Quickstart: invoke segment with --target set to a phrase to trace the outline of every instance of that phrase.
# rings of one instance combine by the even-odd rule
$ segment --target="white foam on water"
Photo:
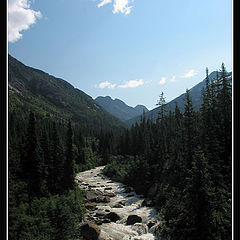
[[[106,223],[98,226],[102,229],[98,240],[135,240],[139,239],[144,240],[152,240],[157,239],[153,234],[148,232],[147,222],[152,221],[156,221],[156,211],[154,208],[146,207],[142,207],[141,205],[144,199],[141,198],[133,191],[129,193],[124,193],[126,186],[121,183],[115,182],[112,181],[101,174],[101,170],[105,167],[103,166],[83,172],[79,173],[76,177],[76,181],[81,188],[88,190],[99,190],[103,192],[106,188],[108,188],[107,192],[112,192],[116,194],[116,196],[111,198],[111,201],[108,203],[98,203],[96,212],[109,210],[108,211],[114,212],[120,216],[120,220],[116,222]],[[136,223],[133,225],[126,225],[127,219],[129,215],[136,215],[142,217],[142,223]],[[120,207],[113,207],[120,203],[125,203]]]

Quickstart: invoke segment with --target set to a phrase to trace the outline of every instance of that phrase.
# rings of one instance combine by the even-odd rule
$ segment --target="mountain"
[[[205,88],[206,80],[205,78],[204,80],[199,83],[190,89],[189,91],[195,111],[199,110],[200,107],[202,103],[202,89]],[[182,112],[184,111],[185,99],[184,101],[186,93],[184,93],[179,96],[168,103],[166,105],[166,110],[169,111],[169,110],[174,111],[175,107],[175,103],[177,103],[180,110]],[[154,122],[157,118],[159,110],[160,112],[160,107],[157,107],[150,111],[145,114],[146,118],[150,118],[154,120]],[[141,115],[134,118],[128,120],[128,121],[125,122],[130,126],[136,122],[140,122],[141,116]],[[215,80],[217,75],[217,71],[215,71],[210,74],[209,75],[209,80],[210,82]],[[232,77],[231,79],[232,73],[228,72],[230,81],[232,81]],[[219,75],[220,77],[220,73],[218,73]]]
[[[135,107],[134,108],[125,104],[124,102],[116,98],[115,100],[108,96],[104,97],[100,96],[95,99],[98,103],[101,106],[109,113],[113,115],[123,121],[126,121],[139,115],[143,114],[143,112],[147,112],[149,111],[146,107],[142,105],[138,105]]]
[[[126,127],[125,124],[115,117],[111,115],[95,102],[92,98],[82,91],[74,87],[65,80],[52,76],[40,70],[29,67],[20,62],[16,59],[9,55],[8,56],[8,76],[9,98],[9,112],[17,111],[22,114],[28,114],[29,110],[33,110],[37,116],[44,118],[48,118],[65,122],[70,119],[74,124],[78,124],[82,128],[117,128],[115,129]]]

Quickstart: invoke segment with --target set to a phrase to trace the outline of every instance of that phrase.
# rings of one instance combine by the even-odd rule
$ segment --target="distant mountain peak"
[[[114,99],[114,100],[109,96],[104,97],[100,96],[95,99],[101,107],[103,107],[106,111],[123,121],[126,121],[132,118],[140,115],[144,113],[142,112],[148,112],[148,109],[143,105],[138,105],[135,107],[128,106],[125,102],[117,98]]]

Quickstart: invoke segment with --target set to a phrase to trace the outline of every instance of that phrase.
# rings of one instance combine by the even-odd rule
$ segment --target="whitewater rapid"
[[[112,181],[101,173],[104,166],[97,168],[82,172],[77,174],[76,179],[77,184],[78,183],[79,187],[85,190],[90,191],[90,190],[103,192],[107,190],[109,192],[114,194],[114,197],[111,197],[109,202],[103,203],[104,202],[97,203],[97,206],[92,215],[96,215],[105,214],[110,212],[114,212],[119,216],[119,220],[112,222],[100,223],[98,228],[102,229],[98,238],[100,240],[154,240],[158,239],[154,234],[156,227],[159,223],[156,219],[156,210],[150,207],[142,206],[143,198],[135,193],[132,189],[121,183],[116,182]],[[142,221],[131,225],[127,225],[127,219],[129,215],[136,215],[140,217]]]

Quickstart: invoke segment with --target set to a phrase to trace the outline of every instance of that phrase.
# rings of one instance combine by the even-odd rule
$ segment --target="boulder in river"
[[[94,193],[90,191],[87,191],[86,194],[86,200],[90,202],[96,202],[97,198],[97,195]]]
[[[106,213],[102,210],[100,210],[95,213],[95,217],[101,218],[106,216]]]
[[[109,203],[111,201],[109,197],[107,196],[98,196],[96,200],[96,202],[101,203]]]
[[[106,217],[108,219],[112,221],[110,222],[115,222],[119,220],[120,220],[120,216],[116,213],[115,212],[111,212],[107,214]]]
[[[140,235],[147,234],[148,232],[148,228],[146,224],[142,223],[135,223],[132,228],[132,229],[138,233]]]
[[[123,208],[123,205],[119,203],[118,203],[114,205],[113,208]]]
[[[129,215],[127,219],[127,225],[132,225],[136,223],[141,223],[142,222],[142,218],[140,216],[136,215]]]
[[[97,204],[93,202],[91,203],[86,203],[85,205],[86,209],[93,210],[95,210],[97,205]]]
[[[104,191],[103,194],[105,196],[107,196],[111,198],[111,197],[115,197],[117,195],[115,193],[111,192]]]
[[[81,227],[80,225],[80,230],[83,237],[88,240],[97,240],[100,234],[101,230],[98,226],[92,223],[88,222],[89,223],[84,223]]]

